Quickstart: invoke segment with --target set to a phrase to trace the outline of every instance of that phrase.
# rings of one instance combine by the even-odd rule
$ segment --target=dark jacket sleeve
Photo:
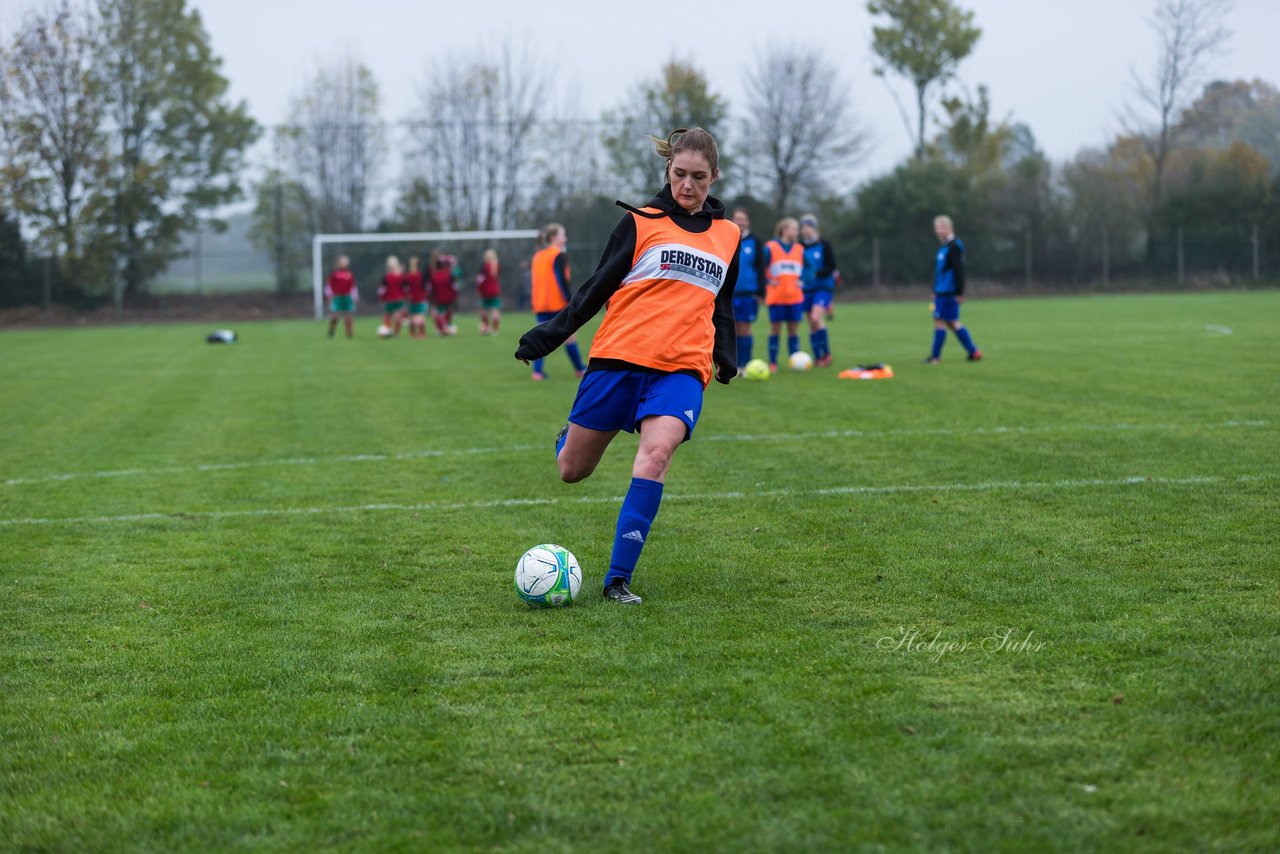
[[[724,283],[716,297],[713,316],[714,333],[713,361],[715,368],[715,380],[723,384],[728,384],[737,374],[737,345],[735,316],[733,310],[733,291],[737,280],[740,256],[740,246],[735,252],[725,277]]]
[[[553,318],[536,326],[521,337],[515,358],[526,361],[542,358],[554,351],[601,310],[631,269],[636,243],[635,221],[629,212],[623,217],[611,234],[595,271],[573,295],[568,305]]]
[[[953,275],[954,294],[957,298],[963,295],[965,286],[964,251],[958,243],[953,242],[948,251],[947,264]]]
[[[824,238],[822,238],[824,266],[816,271],[816,277],[820,279],[829,277],[833,275],[838,266],[834,250],[830,242]]]

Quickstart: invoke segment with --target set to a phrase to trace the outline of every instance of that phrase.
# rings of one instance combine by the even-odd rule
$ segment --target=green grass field
[[[637,610],[604,604],[597,595],[636,441],[621,435],[593,478],[571,487],[557,481],[550,446],[577,387],[564,356],[553,354],[550,381],[536,385],[510,354],[529,317],[509,316],[500,338],[480,338],[468,316],[457,339],[377,341],[365,316],[353,341],[327,340],[317,322],[246,323],[236,346],[206,346],[203,325],[2,333],[0,396],[0,850],[796,851],[801,850],[1277,850],[1280,836],[1280,291],[1237,294],[969,301],[964,314],[988,359],[968,365],[952,339],[939,367],[922,366],[931,330],[924,303],[841,305],[831,329],[838,363],[888,360],[898,376],[881,382],[838,381],[830,369],[710,389],[695,439],[680,451],[633,587],[646,598]],[[581,602],[561,611],[532,611],[516,599],[511,571],[524,548],[551,540],[572,549],[587,575]]]

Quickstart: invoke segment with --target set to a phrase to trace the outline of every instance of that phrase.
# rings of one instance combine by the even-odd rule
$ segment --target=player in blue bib
[[[809,322],[809,337],[815,365],[819,367],[829,366],[833,360],[830,349],[826,321],[831,309],[835,287],[836,263],[835,252],[829,241],[820,235],[817,217],[813,214],[805,214],[800,221],[800,234],[804,249],[804,263],[802,277],[802,286],[804,297],[804,312]]]
[[[967,352],[969,361],[978,361],[984,356],[974,343],[968,331],[960,322],[959,318],[965,283],[964,260],[964,245],[955,235],[952,221],[948,216],[940,215],[934,219],[935,234],[942,245],[935,256],[934,300],[932,307],[935,328],[930,356],[925,359],[926,364],[938,364],[948,328],[954,333]]]
[[[748,211],[742,207],[734,208],[732,219],[741,231],[738,277],[734,290],[733,308],[735,319],[737,346],[737,358],[739,369],[744,371],[746,364],[753,359],[753,336],[752,325],[757,318],[765,255],[761,241],[750,231],[751,225]]]

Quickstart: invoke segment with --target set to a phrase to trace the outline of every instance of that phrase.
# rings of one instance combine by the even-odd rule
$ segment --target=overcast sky
[[[577,114],[590,119],[619,102],[637,81],[655,76],[662,62],[672,57],[693,61],[740,116],[744,109],[744,75],[757,49],[773,40],[812,46],[836,62],[846,77],[858,115],[872,134],[872,148],[859,176],[864,178],[892,167],[910,152],[910,140],[884,81],[872,76],[871,23],[863,0],[810,0],[798,3],[760,2],[625,3],[577,0],[187,0],[201,11],[235,98],[247,100],[256,120],[269,124],[284,120],[290,98],[323,59],[346,50],[373,70],[382,88],[384,119],[408,118],[415,108],[415,85],[425,77],[431,57],[459,51],[482,56],[506,38],[528,39],[535,52],[554,65],[561,97],[576,92]],[[1118,128],[1117,113],[1132,97],[1131,68],[1150,69],[1157,46],[1148,20],[1156,0],[960,0],[984,31],[973,54],[960,66],[959,81],[970,88],[987,84],[996,115],[1027,123],[1048,156],[1061,161],[1085,146],[1102,145]],[[1226,25],[1233,31],[1228,52],[1216,65],[1216,77],[1280,80],[1280,0],[1236,0]],[[0,0],[0,24],[7,35],[25,10],[42,5],[43,0]]]

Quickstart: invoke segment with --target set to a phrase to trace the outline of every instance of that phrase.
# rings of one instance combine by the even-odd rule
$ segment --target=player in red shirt
[[[391,329],[394,335],[398,336],[404,318],[404,307],[403,274],[401,265],[396,256],[392,255],[387,257],[386,266],[386,271],[378,291],[378,295],[383,304],[384,316],[383,325]]]
[[[432,296],[435,312],[435,324],[440,336],[456,335],[456,326],[452,324],[453,312],[457,297],[457,279],[455,271],[456,259],[452,256],[437,250],[432,250],[430,266],[430,280]]]
[[[476,278],[481,304],[479,332],[483,334],[497,334],[499,329],[501,301],[501,289],[498,277],[500,269],[497,253],[491,248],[484,251],[482,269]]]
[[[426,322],[426,316],[428,305],[428,290],[421,270],[418,256],[411,256],[409,260],[409,270],[404,276],[404,284],[408,297],[408,308],[409,334],[411,338],[427,339]]]
[[[330,319],[327,336],[333,338],[340,315],[343,321],[346,337],[353,338],[353,318],[355,301],[359,298],[354,276],[349,269],[349,258],[345,255],[338,257],[336,269],[331,273],[326,285],[325,294],[330,301]]]

